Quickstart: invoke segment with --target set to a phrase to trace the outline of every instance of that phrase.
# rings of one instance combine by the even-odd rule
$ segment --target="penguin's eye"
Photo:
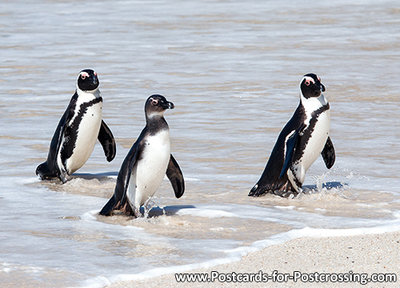
[[[80,78],[83,80],[86,80],[84,79],[89,78],[89,74],[87,72],[83,72],[80,74]]]
[[[153,106],[157,106],[158,104],[158,100],[152,99],[151,103]]]
[[[310,86],[311,84],[315,84],[315,80],[311,77],[306,76],[305,78],[304,76],[304,83],[306,86]]]

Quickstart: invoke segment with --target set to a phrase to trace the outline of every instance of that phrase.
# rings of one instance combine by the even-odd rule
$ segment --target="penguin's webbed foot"
[[[62,168],[63,169],[60,169],[58,177],[62,182],[64,185],[69,179],[70,181],[69,173],[66,171],[68,170],[66,170]]]
[[[248,195],[248,196],[259,197],[264,195],[268,193],[279,196],[285,198],[287,198],[293,195],[294,197],[298,195],[301,191],[302,190],[298,191],[294,188],[293,187],[289,181],[287,181],[284,185],[276,187],[267,186],[267,187],[256,184],[250,191]]]
[[[286,181],[288,182],[279,189],[276,189],[272,191],[272,194],[285,198],[289,198],[291,196],[295,197],[300,193],[291,185],[290,181]]]
[[[128,202],[129,201],[125,201],[125,203],[121,205],[121,204],[116,206],[118,207],[116,209],[121,211],[124,214],[128,216],[134,216],[134,213],[132,208]]]
[[[68,180],[68,178],[64,175],[60,175],[59,179],[61,180],[62,184],[65,184]]]
[[[293,191],[289,190],[290,191],[282,190],[276,190],[271,193],[278,196],[279,196],[283,198],[289,198],[292,194],[295,198],[299,193],[297,191]]]
[[[139,209],[135,207],[136,208],[132,209],[132,216],[136,217],[134,218],[139,218],[141,216],[140,209]]]

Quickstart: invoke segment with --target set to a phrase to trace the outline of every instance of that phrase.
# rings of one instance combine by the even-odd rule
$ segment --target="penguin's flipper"
[[[279,178],[282,178],[287,172],[287,171],[292,164],[293,160],[294,153],[299,140],[300,135],[301,133],[305,127],[305,125],[303,125],[294,131],[293,131],[289,138],[287,139],[285,144],[286,148],[286,154],[284,159],[285,159]]]
[[[99,214],[106,216],[110,216],[118,203],[120,208],[126,204],[128,205],[130,204],[126,203],[127,199],[126,193],[128,188],[131,174],[134,166],[138,158],[139,150],[139,145],[137,140],[128,153],[121,166],[120,170],[118,174],[117,180],[113,196],[111,198],[102,209]]]
[[[172,185],[175,193],[176,198],[180,198],[184,193],[185,187],[183,175],[181,170],[177,162],[171,154],[170,159],[166,173],[166,174]]]
[[[116,154],[116,147],[115,140],[111,131],[104,121],[102,120],[98,136],[98,139],[102,146],[108,162],[111,162],[114,158]]]
[[[331,137],[328,137],[325,145],[321,153],[322,156],[327,168],[329,169],[334,165],[335,161],[335,152],[333,144],[330,138]]]

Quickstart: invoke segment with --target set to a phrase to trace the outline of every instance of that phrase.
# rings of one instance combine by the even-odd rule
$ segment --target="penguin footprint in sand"
[[[60,121],[52,138],[46,162],[39,165],[36,170],[36,175],[39,175],[42,180],[47,179],[58,178],[64,183],[68,180],[68,176],[83,166],[90,156],[93,151],[97,138],[100,141],[108,162],[112,161],[116,153],[116,147],[114,138],[111,131],[102,119],[102,98],[100,95],[98,78],[96,72],[90,69],[85,69],[80,72],[78,76],[76,92],[72,97],[69,104]]]
[[[249,196],[259,196],[266,193],[270,193],[285,197],[287,197],[291,194],[296,195],[301,192],[301,188],[304,181],[306,172],[319,155],[321,154],[328,170],[332,167],[335,161],[335,151],[331,140],[329,136],[330,122],[330,115],[329,104],[323,93],[325,88],[318,76],[314,74],[305,74],[300,83],[300,102],[292,117],[282,130],[273,149],[264,171],[261,177],[255,186],[250,191]]]
[[[114,210],[120,210],[128,215],[139,216],[140,207],[146,203],[155,193],[161,184],[165,174],[167,175],[173,187],[176,197],[179,198],[184,194],[184,179],[178,163],[170,153],[170,143],[169,128],[164,116],[165,109],[174,109],[174,104],[166,100],[166,98],[160,95],[152,95],[147,100],[145,106],[146,125],[138,138],[131,148],[123,162],[118,175],[115,190],[113,195],[100,212],[100,215],[110,216]]]

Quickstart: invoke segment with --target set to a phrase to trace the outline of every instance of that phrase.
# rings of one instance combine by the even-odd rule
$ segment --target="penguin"
[[[47,160],[36,168],[36,174],[43,180],[47,179],[58,178],[64,183],[67,181],[69,176],[83,166],[90,156],[94,148],[97,139],[99,140],[103,148],[108,163],[114,159],[116,152],[116,144],[112,132],[102,119],[102,97],[100,96],[99,81],[96,72],[90,69],[86,69],[79,72],[76,86],[76,90],[70,101],[70,102],[59,122],[50,144]]]
[[[273,149],[264,171],[259,180],[249,193],[249,196],[260,196],[266,193],[270,193],[284,197],[289,197],[292,193],[295,197],[301,192],[306,173],[309,168],[318,157],[321,154],[327,168],[329,169],[334,165],[335,159],[335,152],[334,147],[329,135],[330,125],[330,107],[328,101],[322,93],[325,91],[325,86],[321,83],[321,79],[316,74],[310,73],[303,76],[300,83],[300,102],[292,117],[284,127],[279,136]]]
[[[164,117],[164,112],[168,109],[174,109],[174,103],[168,102],[164,96],[155,94],[147,98],[145,105],[145,111],[146,125],[138,138],[131,148],[123,162],[119,171],[113,196],[111,198],[102,209],[99,214],[106,216],[112,215],[113,210],[120,210],[127,215],[133,216],[136,218],[140,216],[140,207],[146,203],[155,193],[161,184],[163,179],[166,174],[172,185],[176,198],[180,198],[184,193],[185,186],[182,172],[177,162],[170,152],[170,142],[169,127]]]

